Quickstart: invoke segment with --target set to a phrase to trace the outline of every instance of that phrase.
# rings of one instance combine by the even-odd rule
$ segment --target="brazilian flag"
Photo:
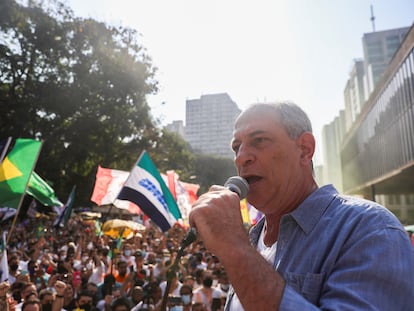
[[[13,148],[7,155],[1,163],[0,166],[0,207],[5,207],[18,208],[22,196],[25,192],[28,182],[38,157],[41,147],[42,142],[37,140],[20,138],[17,139]]]

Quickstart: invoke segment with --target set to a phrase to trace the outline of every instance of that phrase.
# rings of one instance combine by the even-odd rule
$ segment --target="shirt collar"
[[[282,217],[281,222],[281,226],[285,222],[289,222],[292,218],[302,230],[307,234],[312,230],[330,204],[338,194],[337,190],[331,185],[326,185],[319,188],[312,193],[292,212]],[[262,217],[256,225],[251,230],[250,235],[252,243],[256,245],[262,229],[265,223],[265,217]]]
[[[331,185],[326,185],[319,188],[312,193],[293,211],[289,214],[285,216],[291,216],[296,222],[301,229],[307,234],[312,230],[319,221],[325,211],[337,195],[338,193],[336,189]],[[283,217],[281,222],[283,223]]]

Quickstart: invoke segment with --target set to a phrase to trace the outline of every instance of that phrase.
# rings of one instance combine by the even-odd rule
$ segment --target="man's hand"
[[[222,186],[211,186],[208,192],[200,196],[198,200],[194,203],[189,216],[190,225],[196,228],[198,233],[198,237],[203,241],[205,246],[221,260],[233,246],[242,244],[246,245],[250,245],[248,234],[244,226],[240,210],[240,199],[237,194]]]

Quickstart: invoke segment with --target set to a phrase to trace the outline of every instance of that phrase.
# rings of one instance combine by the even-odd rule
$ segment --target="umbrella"
[[[84,219],[97,219],[102,217],[102,214],[101,213],[89,212],[81,212],[79,215]]]
[[[410,231],[414,232],[414,225],[408,225],[404,227],[406,231]]]
[[[142,231],[146,229],[144,225],[138,223],[133,221],[117,219],[113,219],[105,222],[102,227],[103,234],[115,239],[122,237],[122,238],[129,239],[133,237],[138,231]]]

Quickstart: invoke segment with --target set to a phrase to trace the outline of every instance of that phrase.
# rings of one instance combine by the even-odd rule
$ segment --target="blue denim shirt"
[[[397,218],[385,208],[371,201],[340,195],[331,184],[317,189],[295,210],[281,219],[274,268],[285,278],[286,284],[279,310],[414,310],[414,250],[404,229]],[[256,246],[265,220],[261,220],[251,231],[250,235],[252,244]],[[225,310],[229,310],[233,293],[231,289]]]

